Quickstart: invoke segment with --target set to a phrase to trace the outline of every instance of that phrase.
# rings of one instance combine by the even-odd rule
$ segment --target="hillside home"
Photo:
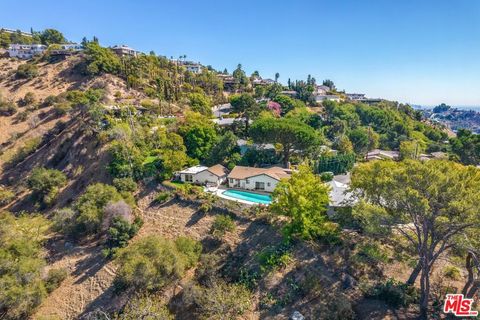
[[[365,158],[367,161],[374,160],[398,160],[401,154],[397,151],[393,151],[377,149],[371,150],[373,151],[368,152]]]
[[[236,166],[230,173],[228,176],[228,186],[231,188],[235,188],[258,191],[271,192],[274,190],[279,181],[283,178],[289,178],[291,174],[291,170],[278,167],[264,168],[256,168],[252,167]]]
[[[366,99],[365,94],[353,93],[347,93],[346,95],[347,99],[351,100],[352,101],[364,101]]]
[[[130,56],[136,57],[137,56],[139,52],[130,47],[126,45],[116,45],[110,48],[116,54],[121,57]]]
[[[317,85],[315,88],[314,93],[313,91],[314,95],[326,96],[325,95],[331,90],[330,87],[323,85]]]
[[[200,165],[188,168],[177,173],[181,181],[186,183],[207,184],[212,184],[218,186],[226,181],[227,176],[228,172],[224,166],[218,164],[211,167],[201,166]]]
[[[352,207],[351,206],[358,201],[357,200],[354,195],[349,189],[350,183],[350,174],[343,175],[336,175],[332,180],[327,183],[330,187],[329,196],[330,201],[329,206],[327,213],[330,216],[335,213],[338,208]]]
[[[39,44],[26,45],[24,44],[11,44],[8,49],[9,56],[13,58],[26,59],[30,59],[34,57],[35,56],[42,55],[45,51],[47,48],[47,46]]]
[[[51,55],[62,56],[72,55],[73,54],[81,51],[85,49],[83,47],[81,44],[71,43],[69,44],[60,44],[57,49],[52,50],[50,53]]]
[[[325,101],[331,101],[340,102],[341,100],[341,98],[339,96],[335,95],[316,95],[315,98],[316,102],[319,103]]]
[[[202,72],[202,68],[200,64],[187,64],[183,66],[185,67],[187,71],[197,74],[200,74]]]

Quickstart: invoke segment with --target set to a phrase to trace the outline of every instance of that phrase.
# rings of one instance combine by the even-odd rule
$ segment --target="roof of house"
[[[382,158],[386,158],[395,159],[399,157],[400,155],[401,154],[397,151],[384,150],[378,149],[374,149],[367,153],[367,158],[378,158],[378,157]]]
[[[240,166],[236,166],[230,173],[227,178],[238,179],[246,179],[255,176],[262,175],[266,175],[274,179],[279,180],[285,178],[290,177],[290,174],[283,168],[278,167],[264,168],[260,168]]]
[[[183,174],[195,174],[206,170],[209,169],[209,168],[205,166],[197,165],[183,170],[178,173]]]
[[[208,168],[208,171],[217,176],[220,177],[224,176],[228,174],[228,170],[223,165],[219,164],[213,166]]]
[[[344,175],[338,175],[334,176],[333,180],[327,183],[332,187],[329,194],[330,200],[330,205],[336,207],[348,206],[352,203],[357,202],[354,196],[350,191],[349,193],[350,175],[348,174]]]

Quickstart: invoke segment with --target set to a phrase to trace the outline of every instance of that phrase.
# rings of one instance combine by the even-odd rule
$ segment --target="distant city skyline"
[[[325,79],[332,79],[339,89],[355,93],[363,93],[372,98],[380,97],[401,102],[427,106],[433,106],[443,102],[455,106],[480,106],[480,1],[473,0],[451,1],[446,0],[402,1],[371,0],[367,1],[297,1],[287,5],[277,1],[243,1],[239,3],[227,1],[197,1],[187,0],[182,2],[109,0],[98,2],[92,0],[59,2],[51,0],[40,1],[26,0],[20,3],[10,0],[0,0],[0,27],[24,30],[54,28],[62,31],[69,40],[76,41],[97,36],[103,46],[127,44],[136,49],[147,53],[152,50],[157,54],[176,57],[186,54],[188,59],[210,65],[219,70],[227,68],[230,73],[240,62],[248,74],[257,69],[264,78],[273,78],[278,71],[282,82],[305,79],[309,73],[320,82]]]

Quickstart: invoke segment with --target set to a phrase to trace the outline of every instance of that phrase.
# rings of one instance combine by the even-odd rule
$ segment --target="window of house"
[[[249,179],[246,179],[246,184],[249,184]]]
[[[186,174],[185,177],[185,181],[188,182],[193,182],[193,176],[190,174]]]
[[[267,186],[270,187],[271,185],[271,183],[269,182],[267,182]]]

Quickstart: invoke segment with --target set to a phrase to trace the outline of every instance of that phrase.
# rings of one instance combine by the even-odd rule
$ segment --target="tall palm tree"
[[[275,82],[278,82],[278,80],[280,76],[281,75],[277,72],[275,75]]]

